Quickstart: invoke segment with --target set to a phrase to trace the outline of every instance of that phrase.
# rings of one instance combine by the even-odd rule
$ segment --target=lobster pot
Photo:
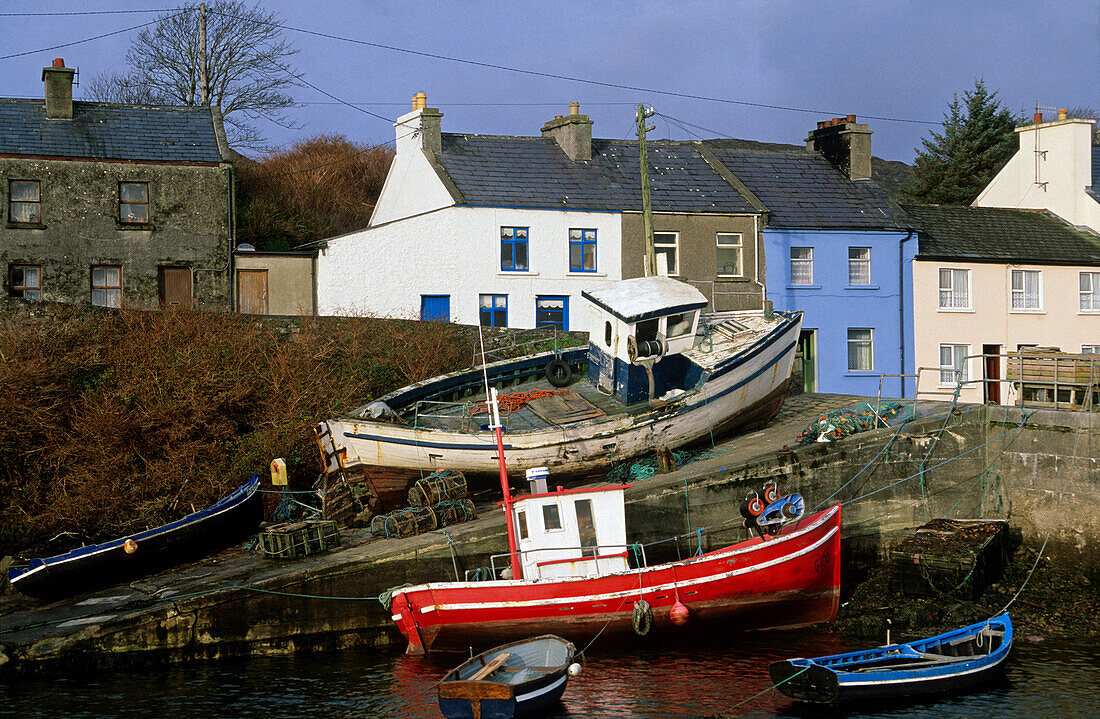
[[[462,523],[476,518],[476,512],[472,501],[468,499],[441,502],[434,507],[434,511],[438,519],[441,526],[447,526]]]
[[[409,505],[413,507],[431,507],[442,502],[461,499],[468,496],[467,482],[463,473],[457,470],[450,470],[446,469],[437,471],[428,476],[416,481],[409,491],[408,498]]]
[[[433,509],[429,507],[411,507],[395,511],[388,514],[375,516],[371,522],[371,530],[374,535],[390,538],[403,538],[410,537],[439,528],[440,523]]]

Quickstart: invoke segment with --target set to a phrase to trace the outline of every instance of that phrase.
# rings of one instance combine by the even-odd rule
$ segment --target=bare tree
[[[282,112],[297,105],[288,92],[295,83],[295,74],[288,61],[297,51],[282,36],[278,17],[258,6],[249,7],[238,0],[211,0],[206,8],[208,103],[221,105],[230,143],[239,147],[258,150],[265,149],[265,138],[252,122],[263,118],[287,128],[295,126]],[[200,12],[198,5],[188,5],[164,15],[157,24],[144,28],[134,39],[126,55],[130,71],[126,74],[108,74],[94,77],[86,96],[100,101],[170,103],[194,106],[201,104],[199,33]]]

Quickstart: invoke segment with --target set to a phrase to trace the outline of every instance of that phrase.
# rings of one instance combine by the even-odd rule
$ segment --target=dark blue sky
[[[655,136],[681,139],[721,136],[800,144],[818,120],[852,113],[871,125],[875,155],[908,162],[930,129],[937,129],[953,93],[968,90],[981,77],[1013,111],[1030,116],[1036,103],[1047,108],[1087,106],[1100,111],[1100,0],[946,2],[938,0],[698,2],[452,2],[332,0],[325,2],[270,0],[261,4],[290,27],[438,55],[648,90],[620,88],[531,75],[437,59],[287,30],[284,36],[300,50],[293,63],[310,84],[390,119],[407,111],[412,93],[426,91],[429,104],[444,111],[444,132],[537,135],[544,122],[566,112],[572,99],[594,120],[593,135],[608,138],[632,137],[635,106],[640,102],[657,109]],[[124,55],[136,30],[60,49],[43,49],[148,22],[155,14],[0,18],[0,55],[40,51],[0,61],[0,97],[42,97],[40,69],[61,56],[86,82],[101,70],[124,71]],[[340,133],[359,143],[392,140],[393,128],[385,121],[338,103],[309,87],[294,91],[303,106],[289,113],[302,128],[290,132],[261,119],[257,126],[277,145],[320,133]],[[34,3],[2,2],[0,12],[170,9],[165,0],[98,2],[40,0]],[[691,99],[650,89],[716,99]],[[740,103],[798,108],[806,112]]]

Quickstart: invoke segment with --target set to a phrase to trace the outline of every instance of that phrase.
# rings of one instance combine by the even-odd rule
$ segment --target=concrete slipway
[[[930,517],[1005,517],[1027,538],[1050,539],[1047,551],[1056,561],[1075,562],[1091,576],[1100,576],[1100,438],[1100,414],[1011,408],[919,402],[920,418],[901,427],[874,430],[832,443],[798,447],[794,440],[806,425],[824,412],[853,405],[866,399],[834,395],[804,395],[789,398],[780,414],[765,429],[719,442],[709,456],[671,473],[635,481],[627,494],[628,540],[648,544],[680,533],[691,537],[646,548],[650,563],[694,552],[699,526],[704,551],[744,538],[737,508],[748,490],[774,478],[784,493],[802,492],[809,508],[826,501],[844,501],[843,534],[845,572],[857,573],[879,559],[886,548]],[[367,530],[344,530],[340,549],[286,563],[236,549],[125,585],[43,606],[9,594],[0,601],[0,674],[11,676],[23,673],[319,650],[390,644],[400,639],[377,595],[401,583],[444,580],[488,564],[490,555],[506,551],[504,528],[494,504],[483,502],[479,520],[411,538],[372,541]]]

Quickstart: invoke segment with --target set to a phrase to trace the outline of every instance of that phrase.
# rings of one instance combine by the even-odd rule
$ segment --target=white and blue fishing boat
[[[572,479],[608,470],[613,464],[664,448],[674,450],[726,432],[744,431],[766,424],[782,407],[798,343],[802,314],[759,310],[730,313],[703,326],[701,312],[708,304],[706,297],[689,284],[664,276],[627,279],[582,295],[589,301],[589,346],[512,359],[437,377],[397,390],[346,414],[320,423],[315,429],[328,479],[326,489],[345,483],[366,484],[383,508],[404,506],[410,484],[439,468],[461,471],[470,482],[494,481],[499,474],[497,440],[488,425],[486,384],[500,390],[508,473],[521,476],[528,469],[547,466],[557,479]]]
[[[964,690],[988,681],[1002,671],[1012,646],[1013,630],[1009,615],[1005,612],[993,618],[929,638],[902,644],[893,644],[867,650],[808,659],[800,658],[774,662],[768,667],[771,679],[785,695],[804,702],[821,703],[841,703],[865,700],[901,700]]]
[[[439,684],[438,693],[440,710],[446,719],[508,719],[538,715],[557,704],[565,691],[569,677],[579,672],[579,665],[574,664],[575,646],[561,637],[548,634],[499,646],[473,657],[449,672]]]
[[[54,597],[74,594],[140,576],[154,570],[216,550],[221,549],[254,533],[262,520],[262,495],[258,492],[259,478],[255,477],[209,507],[167,524],[99,544],[81,547],[60,555],[31,559],[27,566],[9,569],[8,578],[13,587],[27,595],[37,597]]]

